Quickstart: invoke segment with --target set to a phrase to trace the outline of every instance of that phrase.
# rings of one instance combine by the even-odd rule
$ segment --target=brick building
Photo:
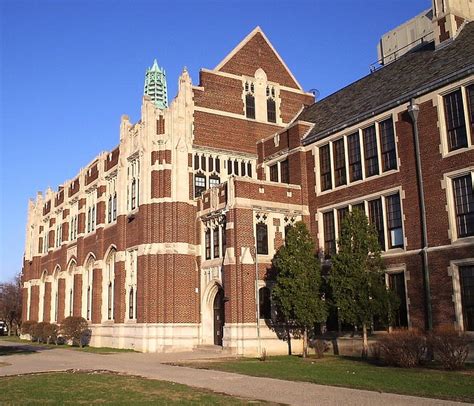
[[[72,180],[39,196],[29,205],[23,274],[24,298],[23,319],[59,322],[68,315],[81,315],[91,323],[92,345],[132,348],[149,352],[190,348],[200,345],[222,345],[241,355],[255,353],[259,346],[270,352],[286,351],[286,344],[278,338],[278,328],[272,321],[270,263],[276,249],[284,242],[286,226],[300,220],[306,221],[318,246],[323,267],[330,268],[330,256],[335,252],[339,224],[345,213],[356,207],[364,209],[377,230],[387,268],[387,284],[399,294],[402,302],[396,325],[426,327],[448,324],[463,330],[474,330],[474,22],[470,1],[434,1],[431,13],[433,32],[403,54],[384,56],[389,63],[356,82],[318,102],[302,88],[259,27],[250,33],[216,68],[200,70],[199,85],[193,85],[186,69],[180,75],[178,93],[169,106],[144,95],[140,120],[134,124],[122,115],[118,148],[100,155]],[[153,72],[162,73],[154,63]]]

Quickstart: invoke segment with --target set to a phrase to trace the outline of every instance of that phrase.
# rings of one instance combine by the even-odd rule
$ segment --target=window
[[[365,161],[365,171],[366,177],[377,175],[379,172],[378,160],[377,143],[375,125],[371,126],[363,130],[364,149]]]
[[[289,183],[289,170],[288,161],[287,159],[280,162],[280,181],[283,183]]]
[[[467,87],[466,86],[466,91],[468,106],[469,117],[468,118],[470,123],[471,137],[474,132],[474,84]]]
[[[115,252],[116,251],[112,250],[109,255],[106,262],[106,275],[107,287],[106,300],[103,299],[107,305],[107,320],[114,320],[114,292],[115,270]]]
[[[220,159],[217,155],[217,157],[215,157],[215,172],[220,173]]]
[[[474,235],[474,201],[473,182],[471,173],[463,176],[452,179],[453,188],[456,223],[456,229],[458,238],[468,237]]]
[[[319,150],[320,168],[321,190],[324,191],[329,189],[332,187],[331,174],[330,150],[329,144],[322,146]]]
[[[383,215],[382,203],[381,198],[369,201],[369,217],[370,223],[374,226],[378,236],[378,240],[380,245],[381,250],[384,250],[385,246],[384,230]]]
[[[228,175],[231,175],[232,173],[232,161],[233,160],[229,159],[227,161],[227,169]]]
[[[207,260],[211,259],[211,229],[209,228],[207,228],[205,232],[205,259]]]
[[[448,150],[452,151],[460,148],[467,147],[467,135],[464,112],[461,88],[445,96],[444,97],[444,106],[446,125],[448,146]]]
[[[92,304],[93,296],[92,292],[93,286],[93,272],[94,260],[92,257],[88,262],[86,268],[86,319],[91,321],[92,317]]]
[[[391,326],[397,328],[404,328],[408,327],[408,318],[406,297],[405,282],[405,272],[398,272],[396,273],[388,273],[388,285],[389,289],[393,291],[398,298],[400,302],[400,304],[395,313],[392,321],[391,322]]]
[[[219,228],[217,225],[213,230],[213,257],[215,258],[219,258],[220,254],[219,256]]]
[[[340,237],[342,230],[342,225],[344,220],[349,212],[349,208],[347,206],[345,207],[339,208],[337,211],[337,220],[338,230],[338,234]]]
[[[459,266],[459,276],[461,291],[461,295],[462,313],[464,329],[466,331],[474,331],[474,265],[467,266]]]
[[[116,175],[112,178],[108,179],[107,184],[107,192],[108,196],[107,203],[107,221],[109,224],[115,221],[117,216],[117,204],[116,181]]]
[[[268,229],[266,224],[262,223],[258,223],[256,226],[257,242],[257,254],[268,255]]]
[[[234,160],[234,174],[238,176],[239,174],[239,162],[236,160]]]
[[[220,179],[219,177],[215,175],[211,175],[209,178],[209,187],[211,188],[219,185],[220,183]]]
[[[94,190],[90,192],[89,192],[86,198],[87,225],[87,233],[89,233],[95,231],[96,225],[96,209],[97,193],[97,189]]]
[[[359,133],[354,133],[348,137],[348,147],[349,167],[349,171],[350,181],[353,182],[362,179],[362,172],[361,157],[360,142]]]
[[[197,174],[195,174],[195,197],[199,197],[206,189],[206,178],[203,174],[199,173]]]
[[[245,97],[246,107],[246,117],[251,119],[255,119],[255,98],[254,94],[250,93],[247,93]]]
[[[276,123],[276,104],[274,99],[270,98],[268,98],[267,101],[267,118],[268,122]]]
[[[362,203],[354,204],[352,206],[352,211],[358,210],[361,211],[365,216],[365,205],[362,201]]]
[[[333,142],[334,164],[334,173],[335,187],[347,184],[346,183],[346,174],[345,157],[344,142],[343,138]]]
[[[139,205],[140,175],[140,166],[139,157],[134,157],[136,158],[129,159],[127,177],[128,175],[127,196],[127,205],[129,211],[135,210]]]
[[[331,211],[323,214],[324,239],[324,250],[326,258],[330,258],[336,251],[335,225],[334,222],[334,215],[333,211]]]
[[[277,163],[271,166],[270,167],[270,181],[274,182],[278,182],[278,165]]]
[[[382,164],[382,170],[383,172],[398,168],[397,167],[396,156],[395,140],[393,124],[392,118],[382,121],[379,125],[379,129],[381,140]]]
[[[211,156],[209,156],[208,161],[209,172],[213,172],[214,168],[214,158]]]
[[[271,319],[271,296],[270,289],[266,287],[264,287],[259,289],[259,318],[262,319]]]
[[[137,319],[137,283],[138,261],[137,250],[135,249],[133,250],[127,251],[126,274],[126,306],[128,306],[128,319]]]
[[[132,286],[129,291],[129,319],[133,319],[135,318],[134,305],[134,289]]]
[[[240,169],[241,176],[245,176],[246,174],[246,166],[244,161],[241,161],[241,171]]]
[[[249,161],[247,164],[247,176],[252,177],[252,165]]]
[[[398,193],[394,195],[387,196],[385,200],[386,206],[387,220],[387,224],[389,244],[389,248],[404,247],[403,237],[402,220],[399,194]]]
[[[224,221],[221,226],[221,237],[222,251],[222,255],[225,256],[226,246],[226,224]]]
[[[61,246],[62,242],[62,226],[63,225],[59,224],[56,226],[55,239],[55,247],[57,248]]]
[[[69,240],[72,241],[76,240],[77,236],[78,228],[78,202],[76,202],[71,205],[69,219]]]

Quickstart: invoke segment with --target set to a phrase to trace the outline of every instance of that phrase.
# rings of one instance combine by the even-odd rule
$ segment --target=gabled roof
[[[259,26],[258,26],[253,30],[213,69],[219,71],[228,71],[227,67],[231,64],[233,59],[236,59],[239,53],[244,53],[246,47],[250,46],[252,42],[256,40],[257,37],[261,37],[270,51],[275,57],[274,65],[279,63],[292,82],[292,85],[302,91],[302,88],[284,61],[273,46]],[[256,56],[258,60],[258,55],[250,55],[254,63]],[[264,69],[268,75],[269,74],[268,70]],[[255,74],[255,70],[252,72],[247,73]]]
[[[306,145],[323,138],[356,123],[387,110],[421,95],[468,75],[474,73],[474,21],[465,26],[455,39],[435,49],[433,42],[403,55],[399,60],[389,64],[325,98],[304,109],[297,119],[314,123],[314,127],[302,142]]]

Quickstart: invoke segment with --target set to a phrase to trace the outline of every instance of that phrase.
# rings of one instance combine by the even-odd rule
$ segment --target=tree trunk
[[[368,343],[367,326],[365,322],[363,324],[363,345],[362,356],[363,358],[367,358],[368,356]]]
[[[292,355],[291,338],[289,325],[287,322],[286,325],[287,340],[288,346],[288,355],[290,356]]]
[[[307,358],[308,352],[308,333],[306,325],[304,328],[303,337],[303,358]]]

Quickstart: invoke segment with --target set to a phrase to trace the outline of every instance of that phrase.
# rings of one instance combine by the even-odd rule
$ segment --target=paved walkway
[[[208,370],[202,370],[163,364],[167,362],[176,362],[197,359],[215,358],[222,355],[200,351],[181,353],[149,354],[123,352],[104,355],[61,349],[38,349],[38,347],[30,347],[38,352],[30,354],[19,354],[0,357],[0,361],[11,364],[0,368],[0,377],[34,372],[61,371],[71,369],[96,370],[106,370],[141,376],[148,378],[174,382],[215,391],[243,398],[256,399],[292,405],[355,405],[360,406],[371,405],[424,405],[466,405],[461,403],[384,393],[327,386],[301,382],[294,382],[275,379],[254,377],[224,372]],[[0,346],[24,346],[24,345],[0,341]]]

